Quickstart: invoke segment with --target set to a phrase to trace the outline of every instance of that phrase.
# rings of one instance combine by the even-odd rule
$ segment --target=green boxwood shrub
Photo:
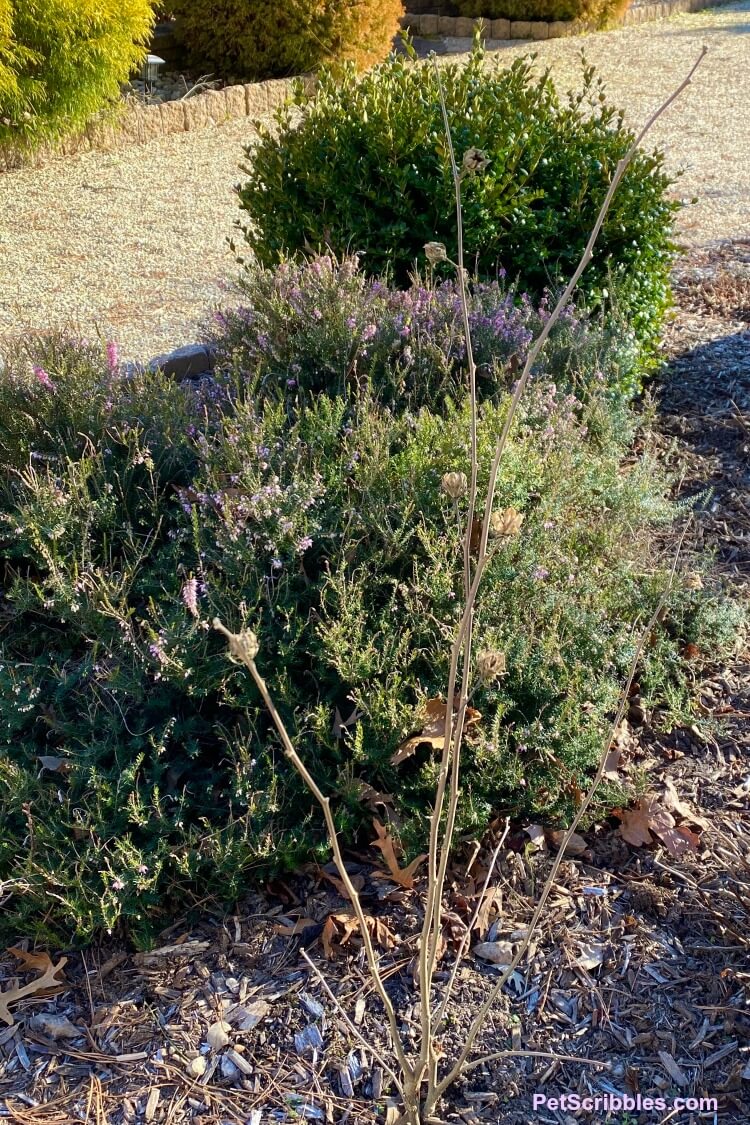
[[[227,660],[223,640],[209,625],[216,614],[231,627],[252,626],[261,638],[260,666],[310,768],[334,799],[337,821],[349,841],[370,821],[361,783],[392,794],[408,848],[422,845],[435,764],[424,748],[398,768],[389,759],[404,738],[420,729],[423,703],[445,689],[450,631],[461,596],[461,549],[455,509],[440,487],[442,475],[468,469],[468,419],[459,384],[442,383],[438,401],[417,407],[379,394],[367,371],[341,394],[307,393],[306,362],[341,330],[334,307],[320,301],[316,341],[263,314],[260,334],[231,322],[220,377],[181,387],[163,375],[122,371],[113,350],[55,339],[29,342],[0,381],[0,861],[6,935],[83,936],[125,920],[137,941],[190,901],[230,900],[251,878],[326,852],[319,812],[288,766],[249,676]],[[479,832],[495,809],[547,819],[564,818],[591,769],[634,646],[634,627],[656,602],[665,580],[649,529],[672,518],[663,478],[642,435],[640,458],[620,469],[636,425],[594,361],[609,362],[616,341],[592,342],[574,376],[541,363],[500,473],[497,503],[525,513],[521,535],[495,545],[477,610],[477,641],[507,652],[508,675],[473,698],[483,717],[467,750],[460,829]],[[681,699],[681,647],[720,619],[731,642],[730,614],[710,585],[676,591],[639,677],[645,700]],[[509,373],[500,356],[480,417],[480,489],[507,406]],[[347,277],[339,280],[342,304],[366,326],[371,291],[356,305]],[[267,306],[268,278],[246,292],[249,309]],[[320,298],[313,269],[295,288]],[[333,726],[337,711],[345,721],[356,709],[361,717],[341,734]],[[622,797],[612,788],[601,795],[600,810]]]
[[[22,147],[75,132],[95,114],[118,97],[121,89],[145,53],[153,23],[153,0],[0,0],[0,145]]]
[[[455,203],[435,71],[431,62],[418,64],[394,55],[359,79],[351,68],[342,76],[324,72],[313,97],[298,87],[294,104],[279,109],[274,126],[262,130],[260,142],[247,148],[246,180],[238,194],[247,218],[243,233],[254,255],[265,266],[321,247],[342,255],[352,247],[362,252],[364,267],[375,276],[388,270],[399,284],[405,284],[415,264],[424,265],[423,245],[434,240],[444,243],[454,260],[456,253]],[[591,68],[585,70],[582,92],[560,100],[548,76],[534,77],[530,60],[518,60],[508,68],[486,67],[478,44],[468,64],[440,66],[457,160],[473,147],[483,151],[488,161],[485,169],[463,181],[466,261],[491,280],[500,266],[533,296],[569,277],[581,254],[616,164],[633,140],[619,113],[608,104]],[[660,153],[642,153],[633,161],[614,200],[579,292],[588,309],[606,306],[615,292],[620,312],[645,346],[654,343],[667,301],[673,219],[678,205],[668,197],[669,182]]]
[[[220,75],[253,80],[307,73],[325,63],[349,60],[360,70],[382,60],[390,50],[404,11],[402,0],[284,0],[283,4],[274,0],[170,0],[170,8],[175,17],[175,33],[194,65],[203,70],[210,69]]]

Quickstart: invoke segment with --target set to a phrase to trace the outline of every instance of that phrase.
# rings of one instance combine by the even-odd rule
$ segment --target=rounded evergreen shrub
[[[153,22],[153,0],[0,0],[0,145],[25,146],[74,132],[92,116],[119,96],[120,88],[144,56]]]
[[[349,67],[342,76],[324,72],[313,97],[298,87],[295,104],[280,109],[275,121],[247,151],[246,179],[238,195],[248,220],[243,230],[254,255],[264,266],[322,247],[341,255],[353,247],[362,253],[363,267],[374,276],[388,271],[398,283],[405,284],[415,264],[424,265],[424,244],[437,239],[456,257],[455,200],[434,66],[393,56],[359,79]],[[491,280],[500,267],[532,296],[569,277],[579,259],[616,166],[634,138],[618,111],[609,106],[591,68],[585,70],[582,92],[565,100],[558,97],[548,75],[534,78],[531,61],[520,59],[507,68],[486,67],[479,45],[467,65],[440,66],[454,146],[460,163],[471,148],[484,154],[481,169],[463,180],[466,261]],[[644,344],[653,344],[667,302],[674,216],[678,205],[669,198],[662,154],[641,152],[631,164],[606,219],[592,261],[582,279],[580,293],[588,308],[607,307],[615,294],[620,313]]]
[[[369,792],[385,793],[409,848],[422,847],[436,764],[425,745],[398,766],[391,759],[404,740],[423,729],[427,705],[445,691],[449,642],[462,592],[461,500],[445,493],[443,475],[468,471],[468,414],[459,386],[433,409],[379,401],[367,379],[342,395],[309,394],[291,384],[307,370],[309,337],[289,341],[285,322],[266,319],[259,337],[231,332],[229,371],[197,386],[120,368],[114,350],[58,340],[35,342],[10,360],[0,384],[0,860],[6,935],[86,935],[124,919],[139,941],[190,901],[231,900],[252,878],[327,853],[319,810],[290,767],[250,677],[230,661],[211,620],[254,628],[260,640],[259,666],[308,766],[331,797],[340,829],[350,842],[370,826]],[[595,368],[574,389],[541,362],[501,466],[496,505],[523,514],[520,532],[494,541],[474,621],[477,643],[506,654],[507,675],[490,685],[477,685],[471,702],[481,714],[466,744],[460,831],[481,831],[494,810],[554,820],[569,812],[593,767],[632,651],[634,628],[656,603],[664,583],[649,528],[670,518],[661,474],[646,450],[621,471],[634,424]],[[642,696],[680,706],[680,653],[701,618],[714,630],[724,607],[707,586],[676,591],[638,673]],[[490,461],[509,401],[498,372],[498,393],[483,402],[479,424],[480,491],[486,488]],[[313,276],[299,278],[319,339],[340,332],[333,303],[315,305]],[[602,812],[623,800],[619,787],[600,793]],[[356,314],[349,281],[341,281],[342,298]],[[436,353],[450,346],[437,332]]]
[[[176,19],[175,31],[193,64],[202,69],[210,69],[218,74],[253,80],[304,73],[315,69],[323,63],[349,60],[360,70],[382,60],[390,50],[404,11],[402,0],[284,0],[280,3],[275,0],[172,0],[170,7]]]

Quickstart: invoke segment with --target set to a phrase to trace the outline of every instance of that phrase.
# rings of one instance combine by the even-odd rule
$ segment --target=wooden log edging
[[[423,12],[407,13],[402,20],[402,26],[414,35],[430,37],[472,38],[476,25],[481,25],[481,32],[484,38],[500,41],[523,40],[537,41],[577,35],[592,30],[578,21],[513,21],[506,19],[486,19],[438,15]],[[628,9],[614,27],[632,26],[682,13],[691,13],[725,4],[728,0],[651,0]]]

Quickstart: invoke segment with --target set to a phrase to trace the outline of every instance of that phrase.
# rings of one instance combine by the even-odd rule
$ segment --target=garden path
[[[0,338],[54,325],[77,325],[83,334],[116,338],[127,356],[142,359],[194,339],[201,319],[221,298],[236,269],[226,242],[238,213],[232,187],[240,178],[241,146],[251,135],[245,119],[111,153],[93,152],[57,160],[40,169],[27,169],[0,175]],[[699,196],[699,202],[682,212],[681,227],[684,240],[694,246],[750,232],[750,0],[726,7],[616,31],[534,44],[541,65],[549,65],[562,90],[581,81],[577,55],[582,45],[605,78],[612,100],[627,107],[628,118],[637,124],[678,83],[705,42],[710,52],[692,87],[654,133],[655,140],[666,148],[670,169],[685,168],[678,190],[681,197]],[[492,56],[502,65],[530,48],[523,43],[502,49]]]

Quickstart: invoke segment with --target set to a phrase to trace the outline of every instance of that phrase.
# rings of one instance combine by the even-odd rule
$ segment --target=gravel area
[[[161,139],[114,153],[93,152],[57,160],[42,168],[0,174],[0,339],[32,329],[68,325],[82,332],[116,339],[127,356],[142,359],[195,339],[199,322],[219,300],[236,270],[227,242],[238,213],[232,189],[240,177],[241,145],[251,138],[251,124],[245,118],[225,125]],[[700,200],[682,214],[683,239],[694,246],[750,232],[750,0],[727,7],[606,33],[534,44],[540,65],[549,65],[561,89],[576,86],[580,77],[578,58],[581,46],[606,79],[611,100],[626,106],[630,121],[640,123],[685,74],[704,42],[710,53],[691,87],[652,136],[666,150],[671,168],[684,168],[678,194]],[[530,48],[526,43],[500,50],[493,56],[501,66]]]

